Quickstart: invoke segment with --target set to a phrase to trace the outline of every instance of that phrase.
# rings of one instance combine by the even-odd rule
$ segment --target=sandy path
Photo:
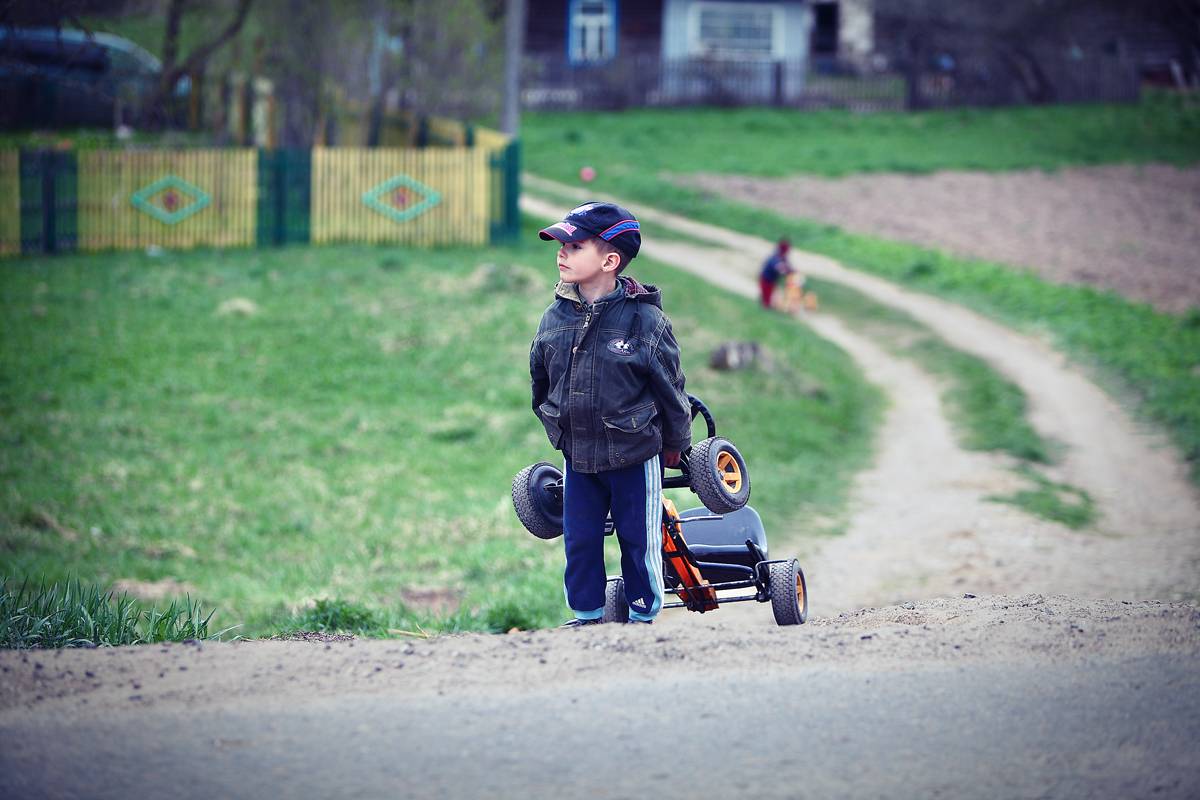
[[[873,468],[856,479],[847,535],[804,557],[817,615],[904,599],[959,593],[1066,592],[1079,597],[1170,598],[1194,596],[1200,586],[1200,502],[1176,454],[1159,434],[1139,426],[1117,404],[1049,347],[950,303],[909,292],[880,279],[846,269],[830,259],[797,253],[793,261],[809,275],[843,283],[885,304],[904,310],[959,348],[983,358],[1024,389],[1030,400],[1032,422],[1039,432],[1066,445],[1064,462],[1048,472],[1054,479],[1086,489],[1095,499],[1100,517],[1094,530],[1074,531],[983,499],[1016,485],[1003,457],[963,451],[955,442],[941,409],[937,382],[910,363],[900,361],[826,314],[804,319],[816,332],[842,346],[892,399]],[[674,241],[646,241],[644,252],[741,294],[753,297],[759,257],[772,249],[769,242],[638,206],[639,217],[718,245],[701,249]],[[524,200],[526,211],[546,216],[561,214],[560,204]],[[549,184],[560,195],[574,190]],[[532,189],[549,185],[530,178]]]
[[[1177,313],[1200,304],[1200,168],[1180,168],[1164,165],[1114,165],[1049,171],[1029,170],[1006,172],[941,172],[928,175],[890,174],[857,175],[833,179],[799,175],[779,179],[709,174],[679,176],[678,182],[782,213],[822,221],[854,232],[929,246],[961,255],[1028,267],[1052,281],[1096,285]]]

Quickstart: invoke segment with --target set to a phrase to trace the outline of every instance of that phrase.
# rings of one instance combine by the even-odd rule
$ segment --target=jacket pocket
[[[638,463],[646,460],[658,453],[661,448],[661,435],[657,426],[652,423],[659,413],[656,404],[652,401],[615,415],[602,418],[608,440],[610,461],[616,466]]]
[[[551,444],[555,449],[559,448],[563,436],[560,421],[560,416],[557,410],[547,403],[543,403],[538,409],[537,415],[542,422]]]

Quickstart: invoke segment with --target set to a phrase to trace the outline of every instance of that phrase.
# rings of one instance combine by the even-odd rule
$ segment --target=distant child
[[[651,623],[663,605],[661,512],[662,465],[675,467],[690,443],[691,416],[677,342],[662,307],[660,290],[620,274],[641,248],[640,226],[632,213],[612,203],[588,202],[568,212],[563,220],[540,231],[542,240],[558,240],[557,263],[559,277],[554,300],[544,313],[530,351],[533,408],[554,447],[565,454],[564,495],[565,594],[574,617],[564,628],[601,623],[605,604],[606,576],[603,551],[605,519],[611,511],[622,554],[621,565],[631,622]]]
[[[772,307],[772,297],[777,284],[780,278],[793,272],[793,269],[787,259],[790,248],[790,242],[786,239],[780,239],[775,250],[764,263],[760,275],[760,291],[762,307],[769,309]]]

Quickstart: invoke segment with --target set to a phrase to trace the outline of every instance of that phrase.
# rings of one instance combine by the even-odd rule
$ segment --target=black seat
[[[768,546],[764,528],[758,513],[749,505],[715,520],[702,519],[686,522],[690,518],[712,516],[711,512],[701,506],[681,512],[683,536],[693,554],[698,561],[720,564],[736,564],[753,568],[758,561],[744,543],[748,540],[752,541],[762,552],[764,558],[768,558]],[[747,574],[738,570],[724,570],[702,567],[701,572],[705,578],[714,583],[747,579]]]

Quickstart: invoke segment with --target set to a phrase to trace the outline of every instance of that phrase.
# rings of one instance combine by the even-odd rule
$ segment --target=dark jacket
[[[573,470],[591,474],[638,464],[665,450],[684,451],[690,444],[691,417],[677,343],[661,304],[661,294],[655,286],[643,286],[633,279],[619,276],[617,290],[588,306],[571,283],[558,282],[555,299],[543,315],[530,352],[533,407],[554,447],[569,454]]]

